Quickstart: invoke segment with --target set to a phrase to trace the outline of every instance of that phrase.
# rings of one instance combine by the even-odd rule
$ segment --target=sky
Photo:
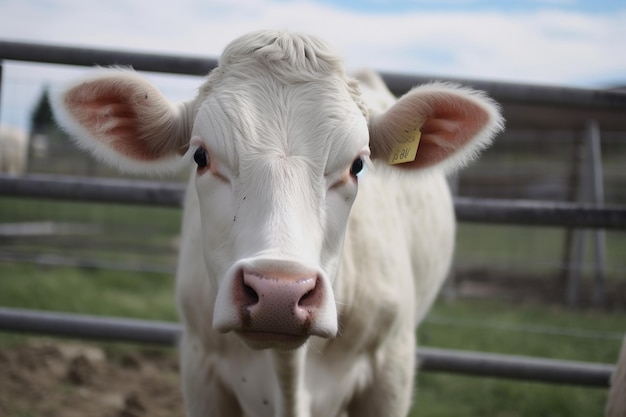
[[[0,0],[0,40],[23,41],[62,45],[212,57],[217,57],[230,41],[250,31],[267,28],[311,33],[326,39],[345,60],[348,69],[369,68],[385,71],[470,79],[591,88],[601,88],[626,84],[626,0],[346,0],[169,0]],[[23,126],[44,85],[53,90],[86,70],[9,62],[5,65],[0,106],[0,122]],[[201,81],[196,77],[148,76],[170,99],[177,101],[190,97]]]

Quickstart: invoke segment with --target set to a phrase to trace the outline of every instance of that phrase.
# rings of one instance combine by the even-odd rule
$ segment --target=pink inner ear
[[[146,161],[158,160],[161,155],[154,149],[141,137],[140,126],[140,116],[137,111],[148,99],[148,94],[141,93],[129,86],[105,80],[99,80],[95,82],[82,84],[69,91],[65,98],[68,111],[95,139],[122,154],[134,159]]]
[[[462,148],[475,137],[489,121],[489,114],[477,104],[467,99],[455,95],[443,93],[435,93],[423,98],[429,103],[424,115],[426,120],[421,127],[422,135],[415,160],[411,163],[399,164],[399,168],[423,168],[435,165],[449,157]]]

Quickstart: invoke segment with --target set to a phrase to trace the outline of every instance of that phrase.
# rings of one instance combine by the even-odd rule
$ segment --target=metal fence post
[[[566,272],[566,303],[571,307],[578,305],[580,281],[582,273],[584,251],[586,240],[586,230],[578,228],[568,228],[567,249],[567,254],[565,266]],[[577,146],[576,157],[572,160],[575,165],[572,171],[573,180],[570,185],[573,187],[571,194],[572,199],[579,202],[585,200],[586,190],[587,186],[586,165],[588,162],[586,140],[585,134],[581,139],[580,144]]]
[[[600,130],[597,122],[592,120],[587,123],[586,131],[588,154],[590,158],[589,173],[588,173],[591,186],[589,190],[592,194],[588,201],[601,208],[604,204],[603,170],[602,163],[600,137]],[[593,235],[594,255],[595,261],[594,266],[595,272],[593,301],[595,305],[601,305],[604,301],[604,294],[606,270],[606,241],[605,232],[602,228],[592,231]]]
[[[604,300],[604,287],[606,263],[606,253],[605,232],[602,228],[592,231],[582,229],[575,229],[569,244],[569,254],[566,297],[568,305],[573,306],[578,303],[583,266],[588,233],[592,233],[593,240],[594,272],[594,281],[593,304],[600,305]],[[602,207],[604,203],[604,195],[600,139],[600,130],[597,122],[592,120],[587,122],[583,138],[583,144],[580,149],[580,162],[577,198],[579,202],[590,203],[597,207]]]
[[[0,61],[0,120],[1,122],[2,108],[2,93],[3,75],[3,64],[4,62],[1,58]]]

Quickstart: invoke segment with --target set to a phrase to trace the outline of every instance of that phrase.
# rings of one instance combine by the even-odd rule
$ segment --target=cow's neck
[[[278,416],[281,417],[306,417],[310,416],[310,399],[308,398],[304,389],[304,376],[306,356],[306,345],[296,350],[287,352],[277,351],[273,351],[273,359],[280,390],[278,394],[277,402],[280,406]]]

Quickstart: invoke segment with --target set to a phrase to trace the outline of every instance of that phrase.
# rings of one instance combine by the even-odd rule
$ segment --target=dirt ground
[[[60,340],[47,341],[29,341],[0,351],[0,417],[13,417],[39,416],[46,417],[176,417],[184,415],[179,381],[177,355],[172,351],[148,350],[113,350],[85,344]]]

